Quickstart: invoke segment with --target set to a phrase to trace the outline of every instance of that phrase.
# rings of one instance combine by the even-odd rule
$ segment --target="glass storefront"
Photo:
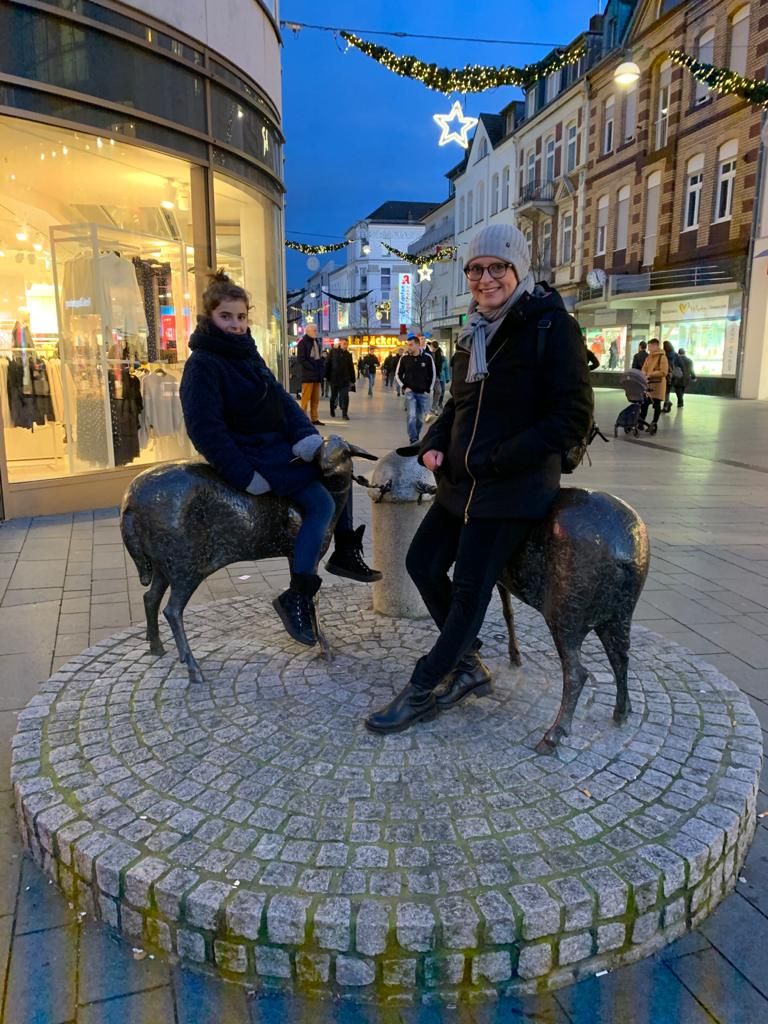
[[[184,430],[178,393],[188,339],[196,318],[196,297],[202,285],[206,232],[200,169],[184,160],[117,140],[0,115],[0,144],[4,156],[0,173],[0,407],[9,483],[48,479],[126,466],[141,466],[194,454]],[[252,292],[251,328],[264,357],[276,369],[281,351],[280,295],[282,276],[279,207],[263,195],[216,174],[214,189],[217,261]]]
[[[740,296],[731,296],[712,296],[680,303],[662,303],[660,337],[670,342],[677,352],[682,347],[692,360],[698,377],[736,377],[738,350],[741,323],[741,309]]]
[[[621,373],[625,368],[627,345],[627,328],[625,324],[620,326],[594,327],[585,329],[587,346],[600,362],[600,370]]]

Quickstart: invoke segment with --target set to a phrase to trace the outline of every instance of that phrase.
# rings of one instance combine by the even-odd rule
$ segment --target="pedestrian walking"
[[[673,374],[673,385],[677,399],[677,408],[684,408],[684,396],[687,388],[697,379],[691,358],[686,355],[685,349],[681,348],[677,352],[679,365],[683,374],[679,378],[675,379]]]
[[[317,571],[324,540],[335,513],[335,501],[323,483],[315,457],[323,441],[306,416],[271,373],[257,349],[248,327],[249,295],[222,271],[214,275],[203,295],[204,314],[190,340],[191,355],[186,362],[180,387],[180,396],[187,432],[195,447],[219,475],[233,487],[255,496],[271,493],[289,498],[302,512],[292,557],[290,586],[272,602],[290,637],[305,645],[314,645],[318,639],[313,599],[322,583]],[[381,579],[381,574],[369,568],[362,559],[362,527],[353,530],[351,491],[334,531],[335,550],[325,566],[329,572],[366,583]]]
[[[435,366],[435,381],[433,389],[431,414],[436,417],[442,411],[445,391],[446,381],[443,375],[443,370],[447,361],[438,341],[429,342],[429,346]]]
[[[438,490],[410,545],[405,565],[440,633],[432,647],[416,664],[408,682],[389,704],[367,717],[366,728],[377,733],[399,732],[457,704],[473,692],[488,693],[492,677],[479,658],[477,637],[499,575],[559,494],[562,453],[585,437],[592,419],[593,398],[579,325],[567,311],[558,293],[535,283],[528,244],[520,229],[503,223],[481,230],[467,246],[464,270],[473,297],[454,357],[450,399],[421,442],[418,459],[437,476]],[[547,322],[542,359],[538,354],[541,323]]]
[[[289,384],[290,392],[300,399],[302,391],[301,372],[295,348],[289,359]]]
[[[363,378],[367,379],[368,385],[368,397],[372,397],[376,377],[376,373],[380,365],[380,361],[375,354],[375,349],[371,346],[368,352],[361,361]]]
[[[631,369],[643,371],[643,366],[648,354],[647,349],[647,342],[643,340],[639,342],[638,350],[633,357]]]
[[[321,395],[321,383],[325,369],[325,364],[321,354],[323,345],[317,335],[317,324],[311,323],[306,326],[304,335],[297,345],[297,357],[300,369],[302,385],[301,408],[306,414],[309,409],[308,415],[313,425],[325,425],[319,418],[319,403]]]
[[[396,373],[400,387],[405,397],[407,433],[411,444],[415,444],[419,438],[423,424],[431,406],[431,398],[436,376],[434,361],[430,353],[422,349],[418,337],[411,334],[407,342],[407,352],[399,361]]]
[[[348,422],[349,398],[350,390],[355,390],[356,378],[353,358],[348,349],[349,344],[348,339],[341,339],[338,348],[334,348],[330,353],[328,364],[328,381],[330,392],[330,416],[335,419],[337,406],[340,410],[343,419]]]
[[[666,354],[662,351],[659,339],[649,339],[648,346],[648,354],[642,369],[648,380],[648,395],[644,400],[641,412],[641,422],[647,426],[650,434],[655,434],[662,409],[662,405],[667,395],[667,380],[669,372],[669,364]],[[654,409],[652,424],[647,425],[647,415],[652,402]]]
[[[677,355],[671,343],[667,339],[663,343],[663,350],[668,362],[668,369],[666,395],[662,407],[662,413],[669,413],[672,407],[671,400],[672,388],[676,380],[682,379],[682,368]]]
[[[615,340],[612,340],[609,349],[609,356],[608,369],[615,369],[618,365],[618,360],[619,356],[617,344]]]
[[[401,397],[402,391],[399,379],[397,375],[397,366],[404,355],[407,354],[407,348],[400,348],[397,353],[393,382],[396,390],[396,395],[399,399]]]
[[[322,357],[324,362],[323,375],[321,382],[321,397],[324,398],[328,396],[330,391],[330,387],[328,381],[328,365],[331,349],[324,349],[322,352]]]
[[[384,380],[384,388],[391,389],[393,385],[394,375],[398,360],[398,356],[394,353],[389,353],[384,360],[382,364],[382,372]]]

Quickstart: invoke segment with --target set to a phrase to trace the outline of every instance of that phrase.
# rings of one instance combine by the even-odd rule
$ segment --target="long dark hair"
[[[245,289],[233,282],[223,269],[219,269],[216,273],[209,275],[209,284],[202,296],[204,316],[209,317],[222,302],[228,300],[242,300],[248,309],[250,306],[250,298]]]

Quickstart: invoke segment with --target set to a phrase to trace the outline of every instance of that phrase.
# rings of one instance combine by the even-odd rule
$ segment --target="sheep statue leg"
[[[159,634],[158,615],[160,604],[169,584],[159,572],[156,566],[153,566],[151,586],[145,591],[143,597],[147,627],[146,640],[150,643],[150,653],[160,656],[166,653]]]
[[[605,650],[615,676],[617,694],[613,717],[614,721],[619,724],[625,722],[632,709],[628,689],[627,676],[630,641],[631,617],[624,619],[616,620],[600,627],[595,630]]]
[[[201,581],[199,579],[194,581],[187,580],[171,586],[171,596],[164,610],[164,614],[172,630],[178,650],[180,663],[186,665],[191,683],[204,683],[203,674],[191,651],[186,635],[183,622],[183,612],[190,598]]]
[[[509,660],[511,665],[518,667],[522,664],[522,660],[520,650],[517,642],[515,628],[512,601],[510,593],[503,584],[498,583],[497,588],[501,601],[504,618],[508,632],[508,646]]]
[[[569,734],[575,710],[588,674],[579,657],[582,642],[588,631],[585,627],[570,624],[566,627],[557,622],[548,622],[562,666],[563,674],[563,691],[561,703],[556,719],[536,746],[536,753],[553,753],[562,737]]]

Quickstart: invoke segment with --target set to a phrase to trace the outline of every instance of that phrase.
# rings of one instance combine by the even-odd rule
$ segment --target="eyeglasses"
[[[474,264],[464,268],[464,273],[469,281],[477,283],[481,280],[485,271],[488,271],[490,277],[496,280],[503,278],[507,271],[513,265],[510,263],[497,262],[484,267]]]

